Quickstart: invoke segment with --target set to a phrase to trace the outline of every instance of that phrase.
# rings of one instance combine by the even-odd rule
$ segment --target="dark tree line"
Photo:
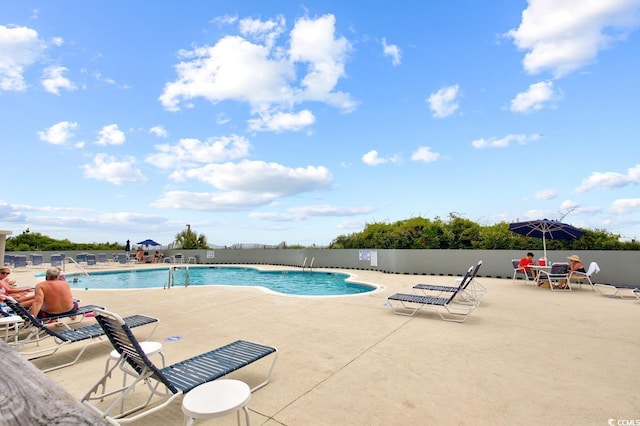
[[[336,249],[499,249],[526,250],[542,250],[543,244],[542,239],[525,237],[509,231],[509,223],[503,222],[488,226],[482,226],[470,220],[451,214],[448,221],[437,218],[432,220],[420,217],[416,217],[391,223],[368,223],[363,231],[346,235],[341,235],[334,239],[329,247]],[[621,242],[619,235],[602,230],[582,229],[586,232],[579,240],[547,240],[547,250],[640,250],[640,244],[636,242]]]
[[[104,250],[125,250],[125,245],[117,242],[111,243],[73,243],[67,239],[61,240],[57,240],[41,234],[37,232],[30,232],[26,231],[14,237],[7,237],[5,251],[53,251]]]
[[[499,249],[524,250],[542,250],[542,239],[523,237],[508,230],[508,222],[503,222],[488,226],[483,226],[451,213],[448,220],[416,217],[391,223],[368,223],[363,231],[336,237],[328,248],[337,249]],[[37,251],[124,250],[124,244],[116,242],[96,243],[73,243],[67,239],[57,240],[39,233],[26,231],[19,235],[7,237],[6,251]],[[547,250],[640,250],[640,242],[621,242],[619,235],[603,230],[582,229],[586,232],[579,240],[547,240]],[[207,248],[208,244],[205,235],[196,233],[188,225],[186,230],[179,232],[175,237],[177,245],[186,249]]]

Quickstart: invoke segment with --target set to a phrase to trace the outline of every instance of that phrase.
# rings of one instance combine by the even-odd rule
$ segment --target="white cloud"
[[[311,111],[307,110],[304,110],[297,113],[290,113],[278,112],[272,115],[267,113],[260,115],[260,118],[248,120],[249,128],[252,131],[268,131],[272,132],[293,131],[301,130],[315,122],[315,117]]]
[[[366,221],[356,220],[349,220],[347,219],[338,224],[337,227],[339,229],[356,230],[360,230],[364,229],[366,225]]]
[[[554,92],[553,82],[549,81],[544,82],[539,82],[530,85],[528,91],[517,94],[515,98],[511,102],[511,111],[525,114],[542,109],[546,103],[559,100],[563,97],[561,93]]]
[[[345,76],[344,67],[351,49],[351,45],[345,37],[335,38],[335,16],[328,14],[316,19],[302,18],[297,20],[291,33],[289,54],[291,61],[307,65],[307,73],[300,83],[302,90],[298,92],[298,99],[324,102],[342,109],[348,112],[354,109],[355,105],[348,94],[333,91],[340,78]]]
[[[197,164],[221,162],[246,157],[250,151],[251,145],[247,139],[241,136],[235,135],[230,136],[210,138],[203,142],[197,139],[189,138],[181,139],[176,145],[164,144],[155,146],[157,153],[147,156],[145,160],[148,163],[160,168],[167,169],[177,169],[185,167],[192,167]]]
[[[480,149],[489,148],[507,148],[513,142],[524,145],[532,141],[536,141],[541,138],[541,134],[533,134],[528,136],[519,134],[510,134],[502,138],[490,138],[488,139],[482,138],[472,141],[471,144],[474,148]]]
[[[438,118],[442,118],[450,116],[458,109],[459,105],[457,101],[459,94],[459,85],[452,85],[454,86],[443,87],[435,93],[432,93],[426,101],[427,101],[434,117]]]
[[[37,134],[41,140],[54,145],[64,145],[74,136],[74,132],[78,126],[78,122],[73,122],[64,121],[55,124],[44,131],[38,131]]]
[[[235,211],[249,209],[265,205],[273,201],[274,197],[270,194],[260,194],[248,193],[237,191],[213,193],[205,192],[169,191],[163,194],[159,199],[152,203],[152,207],[162,208],[196,210],[197,211]]]
[[[558,195],[556,190],[552,189],[542,189],[544,190],[540,190],[535,193],[533,198],[536,200],[549,200],[554,198]]]
[[[114,184],[119,185],[126,183],[146,183],[147,179],[135,165],[135,159],[132,157],[127,157],[119,161],[114,157],[103,154],[96,154],[93,159],[93,164],[87,164],[80,166],[84,171],[84,176],[88,178],[107,181]]]
[[[289,168],[279,164],[245,160],[239,163],[209,164],[203,167],[176,172],[170,177],[180,180],[189,178],[206,183],[217,189],[219,192],[203,192],[173,191],[166,192],[153,205],[157,207],[176,208],[210,211],[233,211],[252,208],[269,204],[281,197],[291,196],[302,193],[327,189],[331,185],[332,177],[329,171],[323,167]]]
[[[375,210],[373,207],[344,207],[328,205],[313,205],[309,206],[295,207],[287,209],[285,213],[269,213],[259,212],[251,213],[249,216],[253,218],[265,221],[281,222],[290,221],[297,221],[304,220],[310,217],[334,217],[355,216],[370,213]]]
[[[610,207],[610,211],[615,214],[625,214],[634,211],[640,211],[640,198],[632,198],[630,199],[622,199],[616,200],[612,203]]]
[[[382,43],[383,48],[383,52],[385,56],[389,56],[392,58],[392,62],[393,66],[397,66],[401,64],[401,53],[400,49],[397,45],[393,44],[387,44],[386,38],[383,38]]]
[[[370,213],[375,210],[373,207],[343,207],[328,205],[313,205],[311,206],[295,207],[287,209],[288,210],[304,217],[317,216],[326,216],[330,217],[341,216],[350,216]]]
[[[252,38],[255,40],[264,42],[267,48],[271,49],[274,45],[277,39],[285,30],[286,21],[284,17],[280,15],[274,20],[261,21],[261,20],[251,18],[247,18],[239,20],[239,31],[244,35]]]
[[[280,17],[274,21],[240,20],[242,34],[250,36],[263,44],[254,43],[241,36],[225,36],[214,44],[180,52],[181,62],[176,66],[177,80],[166,84],[158,101],[169,110],[179,110],[182,102],[197,98],[203,98],[214,103],[229,100],[249,103],[251,113],[262,117],[250,123],[262,130],[282,131],[286,129],[280,125],[271,126],[264,117],[287,117],[288,113],[295,130],[314,115],[309,112],[294,114],[290,113],[292,106],[307,101],[323,102],[349,112],[355,109],[355,103],[349,95],[335,90],[338,80],[345,75],[344,66],[352,46],[346,39],[335,35],[335,19],[333,15],[326,15],[316,19],[302,18],[297,20],[289,35],[288,43],[277,46],[273,45],[283,31],[284,19]],[[296,79],[297,68],[306,70],[300,79]]]
[[[65,67],[59,66],[51,66],[44,69],[41,83],[47,92],[57,95],[60,95],[60,89],[65,89],[72,92],[78,88],[67,78],[62,74],[69,70]]]
[[[162,125],[157,125],[159,126],[154,126],[149,129],[149,133],[161,138],[165,138],[169,135],[168,134],[166,130]]]
[[[527,9],[522,12],[522,20],[518,28],[508,31],[507,36],[513,38],[515,45],[521,50],[527,51],[523,60],[524,69],[531,74],[549,71],[558,79],[594,61],[600,51],[607,48],[614,42],[625,38],[629,32],[638,25],[638,11],[640,4],[637,0],[565,0],[561,1],[545,0],[529,0]]]
[[[299,193],[327,189],[331,183],[333,177],[327,168],[320,166],[316,167],[312,166],[291,168],[275,163],[268,163],[261,161],[253,161],[245,160],[238,163],[229,162],[220,164],[208,164],[199,168],[178,171],[171,175],[183,179],[194,179],[208,184],[218,189],[226,191],[238,191],[259,194],[271,194],[275,197],[295,195]]]
[[[229,116],[228,116],[224,113],[218,113],[216,116],[216,123],[221,125],[228,124],[231,120]]]
[[[427,163],[433,162],[438,160],[441,158],[441,154],[431,151],[431,147],[425,146],[424,147],[420,147],[412,154],[411,158],[413,161],[417,161]]]
[[[626,175],[616,172],[607,172],[603,173],[599,172],[595,172],[590,176],[582,181],[581,185],[577,187],[575,191],[579,193],[597,189],[609,189],[623,187],[632,184],[636,184],[640,183],[640,164],[628,169]]]
[[[121,145],[125,142],[126,138],[124,133],[119,129],[117,124],[105,125],[99,132],[98,137],[95,143],[99,145]]]
[[[362,159],[363,163],[364,163],[371,166],[375,166],[381,164],[387,163],[388,161],[389,160],[379,157],[379,154],[377,150],[372,150],[363,155]]]
[[[25,68],[32,65],[38,61],[46,47],[44,42],[40,40],[36,31],[28,27],[10,26],[0,25],[0,90],[21,92],[27,90],[27,84],[24,79],[24,74]]]

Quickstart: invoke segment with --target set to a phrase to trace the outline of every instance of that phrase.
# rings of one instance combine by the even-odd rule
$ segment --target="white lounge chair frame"
[[[72,361],[48,368],[42,371],[47,372],[75,364],[89,346],[103,341],[105,333],[97,323],[77,328],[72,328],[61,322],[55,323],[63,326],[63,330],[55,330],[47,326],[41,321],[31,315],[29,311],[12,298],[5,296],[0,296],[16,315],[20,316],[24,321],[26,337],[18,339],[16,348],[21,354],[31,360],[55,354],[61,347],[78,342],[84,342],[84,346]],[[124,318],[130,328],[153,324],[153,328],[149,334],[149,338],[153,334],[159,322],[158,318],[141,315],[134,315]],[[41,342],[46,339],[53,340],[53,345],[40,346]],[[30,347],[35,344],[35,349]]]
[[[103,329],[116,350],[121,354],[121,360],[108,370],[92,388],[80,400],[110,423],[117,425],[134,422],[169,405],[174,399],[188,392],[199,385],[220,378],[254,362],[273,354],[273,359],[266,377],[262,382],[252,388],[252,392],[266,385],[270,379],[279,353],[276,348],[244,340],[239,340],[213,350],[160,369],[147,357],[137,340],[121,317],[114,313],[96,308],[95,313],[96,319]],[[135,370],[138,375],[132,383],[106,392],[102,391],[105,381],[111,376],[111,372],[119,366]],[[123,410],[123,404],[136,385],[142,381],[146,383],[149,393],[148,397],[139,405]],[[104,410],[91,402],[114,396],[115,400],[109,400]],[[155,396],[158,401],[152,402]],[[138,401],[145,398],[135,398]]]
[[[394,313],[399,315],[414,316],[424,309],[436,312],[443,320],[461,323],[465,321],[478,305],[477,301],[464,300],[463,302],[456,301],[466,281],[462,281],[456,290],[451,292],[449,297],[444,297],[421,295],[414,293],[395,293],[387,297],[388,304]]]
[[[595,283],[594,287],[600,294],[607,297],[625,299],[632,299],[636,298],[640,299],[638,292],[639,289],[631,287],[617,287],[613,285],[607,284]]]
[[[599,265],[595,262],[591,262],[587,271],[585,272],[571,271],[568,278],[571,284],[578,284],[581,289],[583,284],[590,284],[592,291],[596,291],[594,284],[591,279],[591,276],[598,273],[600,270]]]
[[[456,301],[460,303],[473,303],[480,305],[480,300],[487,292],[487,288],[478,282],[476,278],[479,270],[482,264],[482,259],[475,266],[471,266],[463,277],[456,278],[454,286],[439,285],[431,284],[417,284],[413,286],[413,290],[420,290],[425,296],[434,295],[441,297],[449,296],[451,292],[459,292]]]

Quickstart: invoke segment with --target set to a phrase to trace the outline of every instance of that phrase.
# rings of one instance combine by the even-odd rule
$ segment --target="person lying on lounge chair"
[[[15,280],[9,280],[8,277],[11,272],[8,267],[0,267],[0,293],[12,297],[23,306],[30,307],[34,297],[34,292],[32,288],[21,288],[15,287]]]
[[[78,302],[73,299],[70,286],[67,281],[63,279],[58,279],[61,273],[60,269],[54,267],[47,270],[45,280],[37,284],[35,288],[35,294],[30,309],[31,314],[39,318],[45,318],[53,315],[72,314],[78,311]]]

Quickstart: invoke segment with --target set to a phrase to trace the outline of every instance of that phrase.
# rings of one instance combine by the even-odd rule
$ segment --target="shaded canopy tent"
[[[147,239],[143,241],[137,243],[138,245],[151,246],[161,246],[161,244],[156,242],[155,241],[150,239]]]
[[[571,225],[562,222],[546,219],[535,220],[522,222],[517,222],[509,224],[509,230],[518,234],[529,237],[542,238],[543,242],[544,258],[547,259],[546,240],[549,239],[568,240],[573,239],[579,239],[585,232]]]

